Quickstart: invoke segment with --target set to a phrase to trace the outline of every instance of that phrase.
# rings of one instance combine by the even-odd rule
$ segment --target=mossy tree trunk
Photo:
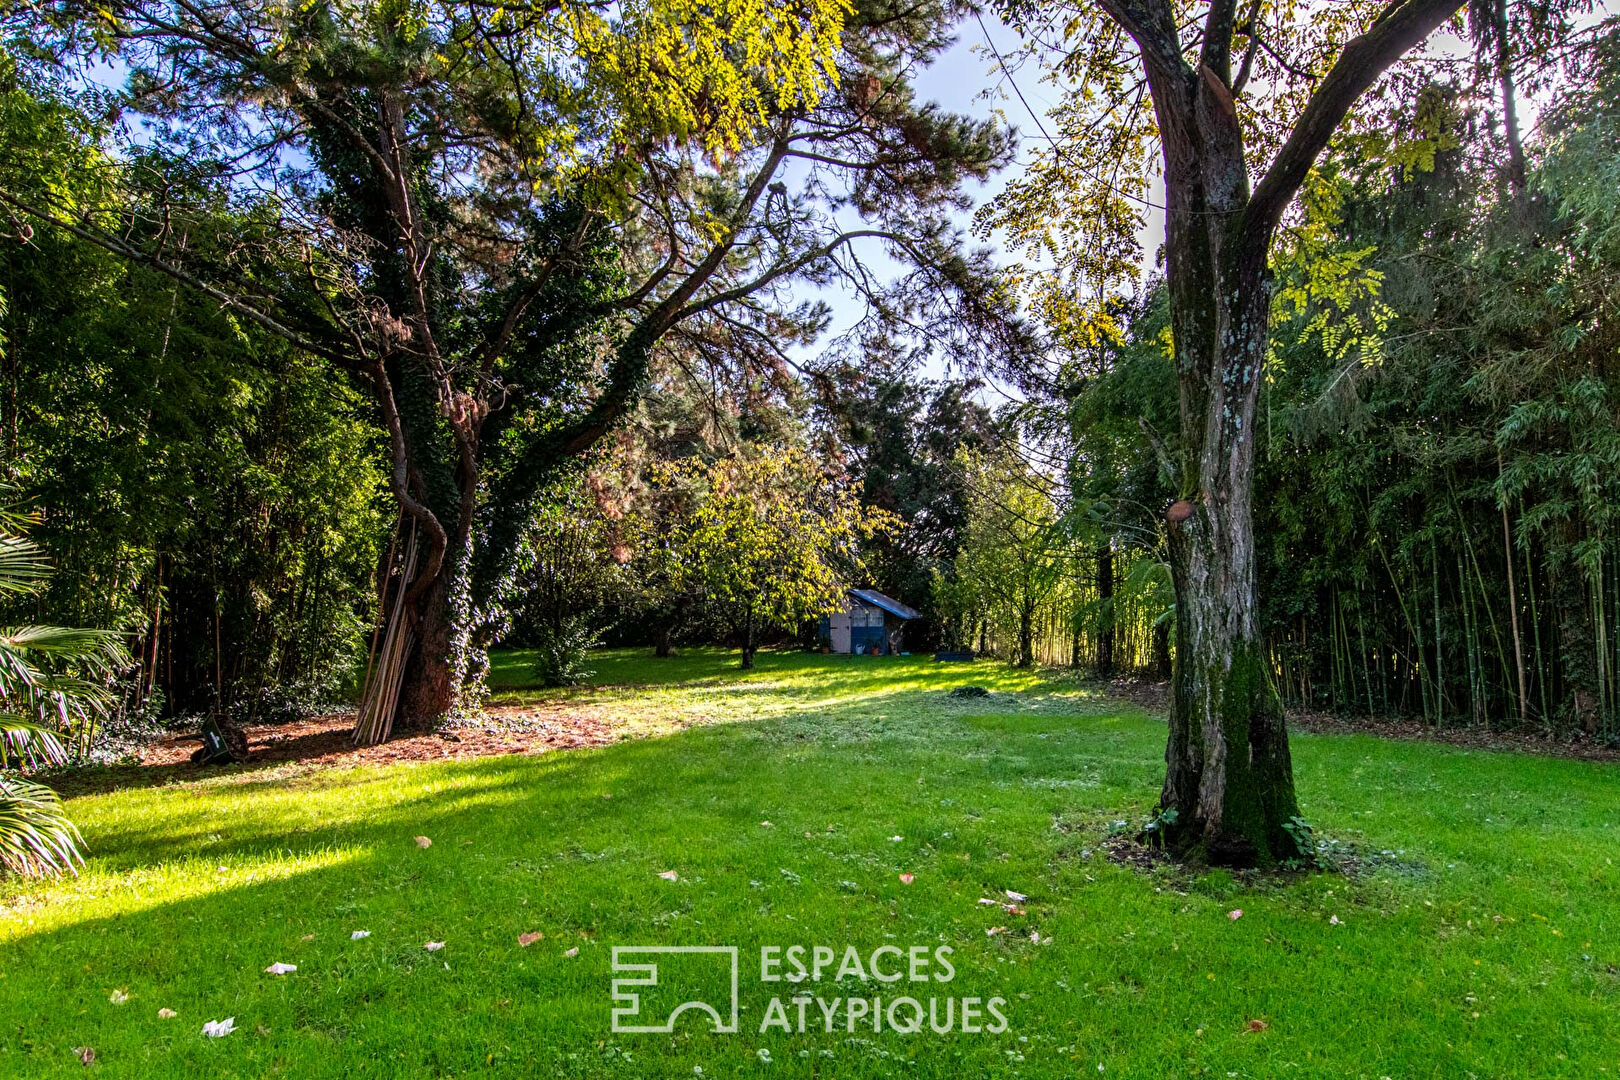
[[[1102,8],[1133,40],[1150,90],[1163,160],[1166,272],[1180,401],[1179,498],[1167,512],[1177,605],[1177,644],[1166,777],[1161,798],[1170,843],[1223,863],[1265,863],[1297,853],[1287,825],[1297,812],[1285,723],[1267,664],[1258,620],[1252,511],[1255,414],[1265,355],[1271,294],[1270,243],[1283,213],[1353,105],[1389,65],[1429,35],[1461,6],[1462,0],[1395,0],[1339,51],[1251,191],[1249,161],[1236,101],[1248,82],[1257,42],[1251,35],[1234,68],[1233,40],[1242,38],[1238,0],[1211,0],[1197,44],[1183,42],[1178,11],[1166,0],[1106,0]]]

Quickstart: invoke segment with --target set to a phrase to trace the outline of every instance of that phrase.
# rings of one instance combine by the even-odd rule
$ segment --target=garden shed
[[[920,617],[920,612],[873,589],[865,588],[850,588],[845,609],[823,618],[821,622],[821,639],[831,652],[860,655],[890,655],[903,651],[903,628],[906,623]]]

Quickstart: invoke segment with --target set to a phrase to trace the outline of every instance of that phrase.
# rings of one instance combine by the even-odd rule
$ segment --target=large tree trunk
[[[668,658],[672,655],[673,647],[673,635],[671,630],[667,625],[659,629],[657,633],[655,652],[656,658]]]
[[[1243,133],[1235,98],[1247,83],[1259,38],[1252,37],[1235,73],[1233,47],[1241,23],[1237,0],[1210,2],[1195,59],[1181,36],[1180,12],[1166,0],[1109,0],[1101,6],[1135,41],[1153,103],[1164,164],[1167,281],[1180,400],[1180,497],[1168,513],[1178,632],[1163,808],[1168,841],[1221,862],[1266,862],[1297,853],[1288,823],[1297,814],[1285,725],[1259,634],[1251,511],[1254,421],[1264,359],[1270,298],[1269,245],[1285,209],[1351,107],[1386,68],[1452,16],[1463,0],[1393,0],[1361,34],[1345,43],[1325,75],[1314,81],[1309,100],[1251,194]]]
[[[1113,605],[1114,587],[1114,559],[1111,542],[1105,542],[1097,549],[1097,586],[1099,601],[1099,614],[1097,626],[1097,644],[1095,666],[1096,674],[1103,677],[1111,676],[1114,672],[1115,630]]]
[[[1194,82],[1189,112],[1201,121],[1197,140],[1167,139],[1168,277],[1181,403],[1182,498],[1167,512],[1171,566],[1177,601],[1177,641],[1162,812],[1175,812],[1165,831],[1173,846],[1214,863],[1237,865],[1265,864],[1302,854],[1286,826],[1298,814],[1285,721],[1266,658],[1260,629],[1251,502],[1257,393],[1266,345],[1271,291],[1266,249],[1241,227],[1250,196],[1241,133],[1224,88],[1206,72]]]
[[[448,596],[447,574],[441,572],[419,599],[415,643],[406,664],[394,725],[396,729],[408,731],[430,731],[453,708],[458,690],[451,658],[452,614]]]

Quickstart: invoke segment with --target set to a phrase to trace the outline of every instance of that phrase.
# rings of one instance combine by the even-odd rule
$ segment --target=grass
[[[1362,853],[1363,870],[1247,883],[1226,873],[1127,869],[1098,853],[1114,823],[1146,817],[1162,770],[1163,724],[1057,676],[905,658],[865,659],[766,654],[744,675],[720,652],[696,652],[667,662],[618,653],[602,656],[595,686],[570,693],[525,691],[521,656],[498,657],[492,682],[502,699],[577,702],[649,732],[690,729],[591,751],[271,776],[242,771],[182,784],[76,797],[69,802],[93,853],[82,876],[58,883],[0,885],[0,1077],[84,1075],[75,1047],[95,1048],[94,1072],[129,1077],[1194,1077],[1588,1077],[1620,1074],[1620,787],[1613,766],[1342,736],[1296,736],[1295,760],[1303,806],[1322,835]],[[1003,997],[1006,1032],[900,1034],[861,1024],[829,1034],[812,1004],[805,1033],[759,1032],[771,998],[800,988],[759,981],[760,946],[854,946],[865,962],[879,946],[954,948],[950,983],[818,982],[818,997]],[[671,1036],[610,1032],[612,945],[739,945],[742,1031],[722,1036],[688,1013]],[[649,1014],[697,993],[725,1002],[725,974],[690,956],[664,962],[676,985],[646,995]],[[1010,889],[1029,895],[1022,915],[977,903]],[[969,681],[996,691],[987,701],[951,701],[942,691]],[[205,1040],[202,1022],[233,1016],[237,1032]],[[263,974],[273,961],[299,965],[291,976]]]

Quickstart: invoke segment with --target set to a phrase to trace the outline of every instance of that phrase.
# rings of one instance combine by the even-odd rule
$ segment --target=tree
[[[942,49],[949,3],[863,5],[850,14],[833,0],[731,0],[697,13],[678,0],[615,5],[463,2],[341,5],[134,0],[96,9],[67,1],[14,14],[40,42],[82,60],[106,45],[130,76],[126,105],[155,121],[154,144],[130,150],[150,178],[141,208],[59,205],[51,191],[12,187],[0,196],[13,211],[157,268],[345,371],[373,396],[388,439],[391,488],[411,526],[402,548],[413,572],[384,579],[392,629],[370,701],[391,705],[362,714],[366,737],[386,736],[396,712],[407,726],[434,722],[476,681],[538,488],[596,444],[638,398],[653,351],[679,330],[779,363],[782,328],[819,326],[817,309],[778,312],[778,290],[795,278],[854,280],[887,316],[993,335],[1008,311],[941,215],[963,177],[984,176],[1009,149],[996,131],[914,102],[906,81],[911,64]],[[254,227],[211,228],[172,196],[177,172],[197,175],[255,208]],[[881,245],[914,269],[891,288],[877,288],[852,259],[858,244]],[[783,179],[793,163],[805,169],[797,193]],[[916,317],[944,303],[955,319]]]
[[[1461,0],[1420,0],[1276,10],[1237,0],[1212,0],[1196,19],[1167,0],[1099,0],[1082,3],[1005,5],[1009,17],[1036,37],[1049,30],[1064,46],[1058,69],[1078,85],[1060,107],[1058,148],[990,213],[991,221],[1023,220],[1015,239],[1066,250],[1092,296],[1100,297],[1128,264],[1155,143],[1164,193],[1165,262],[1180,403],[1176,499],[1167,515],[1177,599],[1176,671],[1162,809],[1175,812],[1171,843],[1223,863],[1267,862],[1301,853],[1288,825],[1298,812],[1286,728],[1260,640],[1253,526],[1254,429],[1272,302],[1271,244],[1280,222],[1315,162],[1361,97],[1392,64],[1458,11]],[[1107,328],[1097,306],[1058,302],[1064,292],[1049,286],[1037,291],[1075,342]],[[1099,226],[1054,239],[1070,223],[1050,224],[1053,209],[1089,209]]]
[[[1009,446],[986,452],[961,452],[955,461],[968,490],[969,511],[964,535],[954,568],[954,583],[946,588],[947,601],[977,609],[986,618],[1011,634],[1016,643],[1015,664],[1025,668],[1034,664],[1037,620],[1062,593],[1077,554],[1070,522],[1047,490],[1048,484]]]
[[[842,363],[830,370],[818,369],[813,383],[830,455],[840,462],[859,486],[862,502],[896,514],[905,527],[874,539],[863,554],[872,585],[920,609],[927,623],[907,626],[907,641],[916,649],[942,634],[941,612],[934,608],[932,583],[936,574],[950,575],[968,522],[969,494],[956,458],[961,449],[982,450],[998,443],[1001,434],[989,410],[972,398],[976,383],[961,381],[931,382],[904,368],[884,371],[869,354],[862,363]]]
[[[51,788],[25,778],[24,769],[66,763],[70,746],[82,750],[91,744],[95,722],[111,702],[104,682],[129,660],[118,634],[112,631],[23,624],[0,629],[0,870],[27,875],[56,874],[74,870],[82,840]],[[27,538],[25,530],[37,520],[9,505],[15,490],[7,488],[0,492],[9,502],[0,506],[0,596],[9,601],[39,592],[50,576],[40,548]]]
[[[0,472],[50,511],[31,533],[58,571],[16,616],[43,623],[101,626],[120,631],[139,660],[119,688],[125,710],[180,715],[219,708],[254,720],[329,704],[357,673],[373,608],[372,578],[390,527],[378,430],[368,419],[366,401],[326,364],[158,273],[65,234],[14,220],[0,253]],[[91,201],[116,167],[97,146],[96,123],[0,52],[0,183],[41,182]]]
[[[704,490],[678,535],[678,564],[685,583],[721,612],[742,642],[741,668],[751,669],[761,634],[772,628],[791,629],[843,606],[852,574],[859,571],[858,545],[895,527],[891,514],[863,506],[853,491],[828,479],[817,465],[798,450],[784,449],[737,456],[705,466],[694,462],[669,468],[667,482],[678,483],[684,476],[699,480]]]

